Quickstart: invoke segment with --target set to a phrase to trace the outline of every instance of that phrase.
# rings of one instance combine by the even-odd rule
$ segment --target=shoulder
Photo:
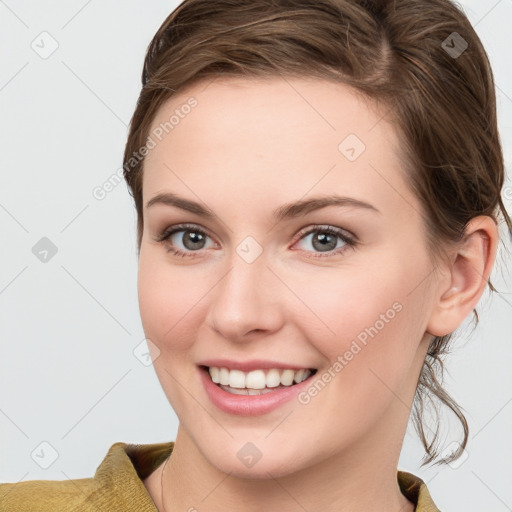
[[[0,483],[0,511],[5,512],[95,512],[102,510],[119,510],[143,512],[157,512],[142,480],[148,476],[172,451],[173,442],[150,444],[132,444],[117,442],[110,447],[105,457],[91,478],[60,480],[31,480],[14,483]]]
[[[36,480],[13,483],[0,483],[0,509],[4,512],[51,512],[79,511],[86,500],[94,493],[95,481],[91,477],[82,479],[58,481],[44,480]]]
[[[402,494],[410,500],[415,506],[415,512],[440,512],[440,511],[434,502],[424,481],[417,476],[411,473],[403,471],[398,471],[397,478],[398,476],[398,481]]]

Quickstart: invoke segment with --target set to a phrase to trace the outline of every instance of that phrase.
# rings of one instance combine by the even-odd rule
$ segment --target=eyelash
[[[344,251],[357,245],[356,238],[348,235],[340,229],[332,226],[324,226],[316,225],[308,229],[299,233],[299,241],[312,233],[324,233],[339,237],[346,245],[335,250],[325,252],[325,254],[319,253],[313,253],[313,258],[323,258],[341,254]],[[211,238],[206,231],[192,224],[181,224],[167,228],[153,239],[159,243],[164,243],[174,234],[181,231],[198,233],[206,237]],[[202,250],[194,251],[190,251],[186,252],[171,246],[168,246],[166,251],[182,258],[195,257],[195,252],[199,252]]]

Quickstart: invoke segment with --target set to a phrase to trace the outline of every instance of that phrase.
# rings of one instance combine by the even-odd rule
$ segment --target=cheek
[[[426,308],[426,281],[418,286],[427,273],[419,260],[414,263],[399,260],[398,254],[384,262],[374,262],[362,268],[322,269],[324,274],[317,272],[301,279],[300,288],[294,289],[308,308],[296,313],[296,320],[301,318],[302,328],[311,344],[332,364],[341,359],[342,371],[352,382],[364,380],[361,390],[367,387],[370,394],[371,384],[378,385],[378,376],[393,388],[397,387],[401,378],[408,372],[415,356],[418,344],[424,333],[428,312]]]
[[[307,277],[303,273],[299,284],[295,284],[294,291],[302,304],[297,309],[296,319],[307,319],[309,328],[315,330],[311,332],[312,339],[323,340],[323,344],[331,349],[326,352],[338,352],[347,349],[347,342],[358,337],[363,343],[368,334],[367,330],[376,324],[379,331],[387,329],[396,317],[403,295],[403,287],[392,268],[387,268],[384,278],[379,272],[373,273],[361,267],[334,269],[326,268],[310,273]],[[293,282],[291,274],[288,278]]]
[[[193,342],[195,330],[193,326],[197,326],[197,317],[204,313],[201,299],[207,291],[207,282],[199,278],[193,271],[189,271],[192,267],[173,267],[164,261],[160,261],[158,256],[151,258],[141,251],[138,275],[138,298],[141,319],[146,337],[152,340],[161,351],[169,350],[178,351],[187,349]]]
[[[352,430],[356,425],[361,431],[371,427],[385,412],[396,397],[407,404],[402,385],[407,382],[415,359],[418,343],[422,335],[422,312],[416,295],[408,295],[410,288],[391,272],[385,280],[377,281],[369,279],[353,280],[345,279],[341,284],[313,282],[306,284],[312,292],[308,304],[336,334],[332,334],[319,322],[315,322],[315,329],[309,329],[306,334],[308,340],[328,361],[316,378],[308,392],[312,398],[319,389],[318,406],[327,404],[334,418],[350,417],[351,421],[342,420],[332,422],[333,435],[354,435]],[[303,331],[307,330],[304,322]]]

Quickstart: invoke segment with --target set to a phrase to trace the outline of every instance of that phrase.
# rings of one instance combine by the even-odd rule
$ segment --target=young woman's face
[[[232,78],[199,83],[172,98],[160,109],[151,129],[143,181],[144,229],[140,252],[138,287],[142,323],[153,352],[155,371],[180,422],[180,429],[210,464],[229,474],[257,478],[286,475],[339,455],[355,463],[370,452],[373,462],[392,449],[398,454],[422,362],[431,336],[427,332],[432,303],[433,265],[428,254],[420,203],[407,187],[400,158],[400,140],[382,112],[378,112],[343,85],[318,80],[280,79],[253,81]],[[270,361],[269,367],[316,369],[316,374],[293,389],[277,407],[262,410],[253,405],[263,397],[240,397],[217,388],[212,402],[201,367],[215,359],[239,362]],[[183,207],[172,201],[147,203],[160,194],[171,194]],[[247,404],[237,413],[226,405],[229,399]],[[348,198],[320,208],[322,199]],[[177,230],[163,242],[156,239],[171,229]],[[256,362],[255,368],[269,368]]]

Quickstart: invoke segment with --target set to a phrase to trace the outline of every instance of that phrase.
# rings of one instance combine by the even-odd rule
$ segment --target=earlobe
[[[435,336],[443,336],[451,333],[457,329],[478,303],[487,285],[495,261],[498,237],[498,230],[495,222],[490,216],[478,216],[470,220],[466,228],[464,237],[458,245],[447,271],[449,275],[441,280],[436,291],[435,304],[427,328],[427,332]]]

